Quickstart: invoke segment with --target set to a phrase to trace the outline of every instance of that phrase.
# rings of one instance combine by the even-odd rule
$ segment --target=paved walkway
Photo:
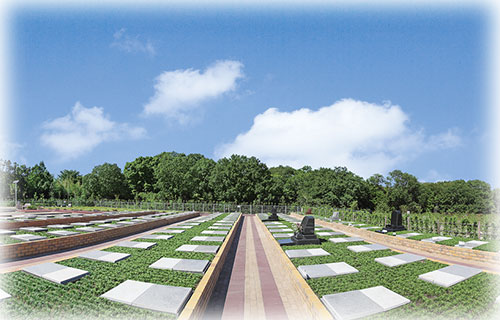
[[[219,278],[219,283],[229,276],[229,283],[225,284],[226,289],[225,300],[220,307],[224,309],[218,314],[211,305],[213,301],[208,305],[209,314],[204,318],[225,320],[242,319],[260,320],[265,319],[318,319],[317,310],[312,310],[310,298],[300,289],[299,279],[284,266],[282,252],[256,215],[244,215],[239,237],[235,243],[233,250],[234,257],[228,256],[228,262],[229,268],[224,268]],[[216,292],[222,288],[216,286]]]

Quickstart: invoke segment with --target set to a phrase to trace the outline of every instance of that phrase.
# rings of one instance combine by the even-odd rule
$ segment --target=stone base
[[[381,233],[394,232],[401,231],[403,231],[407,229],[403,226],[402,225],[400,226],[386,225],[386,227],[379,231],[375,231]],[[385,232],[384,231],[385,229]]]
[[[319,240],[316,235],[300,235],[294,234],[291,238],[287,239],[282,239],[278,240],[278,241],[281,246],[292,245],[298,245],[317,244],[321,244],[320,238]]]
[[[267,220],[263,220],[266,221],[279,221],[279,219],[278,215],[274,214],[272,214],[268,216]]]

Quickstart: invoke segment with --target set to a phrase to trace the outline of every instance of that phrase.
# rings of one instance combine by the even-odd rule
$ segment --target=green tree
[[[134,198],[138,198],[143,193],[150,193],[156,191],[155,186],[157,181],[155,175],[156,167],[159,161],[159,157],[149,157],[139,157],[131,162],[127,162],[124,168],[123,172],[126,178],[127,183],[134,197]]]
[[[390,209],[399,209],[403,211],[409,210],[412,212],[421,212],[421,208],[418,202],[420,194],[420,184],[415,176],[408,173],[405,173],[399,170],[395,170],[390,172],[386,179],[387,191],[387,201]]]
[[[269,192],[271,185],[271,176],[269,170],[265,164],[260,162],[257,158],[238,155],[233,155],[229,158],[223,158],[218,161],[213,169],[210,179],[210,184],[214,192],[216,200],[232,202],[245,203],[266,202],[272,200]]]
[[[54,180],[54,178],[47,169],[43,161],[38,164],[34,166],[30,169],[28,174],[26,178],[26,196],[29,198],[50,198],[52,191]]]
[[[130,192],[124,175],[119,167],[115,164],[104,163],[93,168],[92,172],[83,177],[83,189],[86,196],[98,199],[126,199],[130,197]]]

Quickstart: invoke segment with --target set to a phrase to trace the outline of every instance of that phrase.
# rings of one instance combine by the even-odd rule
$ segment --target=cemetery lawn
[[[483,272],[451,287],[445,288],[418,279],[419,275],[442,268],[448,265],[428,260],[408,264],[390,268],[374,261],[375,258],[399,254],[398,252],[387,250],[357,253],[351,251],[346,247],[354,245],[367,244],[365,241],[335,244],[328,241],[323,241],[321,245],[311,245],[289,246],[282,247],[283,250],[295,249],[322,248],[331,254],[327,256],[299,258],[290,259],[295,266],[339,262],[345,262],[360,271],[358,273],[329,277],[318,278],[306,280],[311,288],[320,299],[324,295],[368,288],[381,285],[411,300],[410,304],[367,318],[368,319],[465,319],[493,319],[498,307],[494,300],[500,295],[500,275]],[[325,240],[330,237],[318,237]],[[285,220],[281,222],[288,224]]]
[[[155,240],[137,239],[133,241],[157,242],[156,246],[146,250],[120,247],[110,247],[103,251],[130,253],[130,257],[116,263],[103,262],[80,258],[73,258],[57,262],[59,264],[84,270],[91,272],[75,282],[64,285],[58,284],[18,271],[1,275],[1,288],[13,296],[1,303],[2,311],[11,319],[41,319],[73,317],[92,319],[97,318],[144,319],[172,319],[176,317],[166,314],[133,307],[98,297],[127,280],[134,280],[158,284],[195,288],[203,276],[202,274],[148,268],[151,264],[163,257],[212,260],[215,255],[195,252],[178,252],[174,250],[183,244],[210,244],[221,245],[221,243],[209,242],[205,243],[190,241],[194,236],[198,235],[209,226],[227,215],[227,213],[190,229],[167,240]]]

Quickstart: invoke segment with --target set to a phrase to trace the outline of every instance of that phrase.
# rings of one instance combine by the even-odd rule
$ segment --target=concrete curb
[[[212,261],[208,269],[181,313],[178,318],[178,320],[192,320],[201,319],[209,301],[219,276],[232,243],[235,237],[236,231],[241,223],[243,215],[240,215],[233,227],[230,231],[221,247]]]

